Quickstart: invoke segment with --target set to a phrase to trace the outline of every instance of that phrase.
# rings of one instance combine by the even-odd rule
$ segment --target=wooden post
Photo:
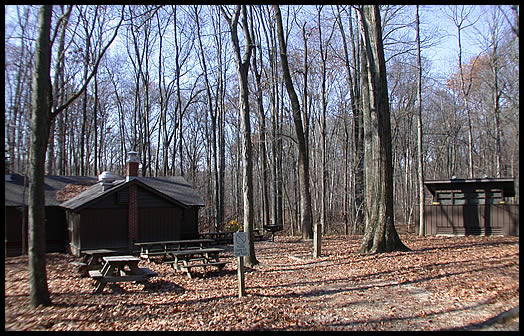
[[[313,257],[318,259],[321,255],[321,224],[317,223],[315,223],[313,227]]]
[[[237,257],[238,280],[239,284],[239,292],[238,290],[239,297],[241,297],[245,296],[245,292],[244,267],[244,257]]]

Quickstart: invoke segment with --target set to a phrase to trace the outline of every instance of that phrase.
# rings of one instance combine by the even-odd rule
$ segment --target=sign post
[[[239,285],[239,297],[245,296],[245,292],[244,269],[244,256],[248,256],[249,253],[248,234],[247,232],[235,232],[233,235],[234,250],[234,254],[237,259],[237,265]]]

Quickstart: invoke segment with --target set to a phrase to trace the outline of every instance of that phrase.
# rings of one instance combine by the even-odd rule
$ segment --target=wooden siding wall
[[[178,207],[162,208],[145,208],[139,207],[139,222],[138,233],[139,241],[144,242],[152,241],[173,240],[181,239],[182,213],[183,209]]]
[[[67,230],[67,226],[64,212],[58,207],[50,206],[45,208],[45,212],[46,220],[45,224],[46,236],[46,252],[62,252],[66,251]],[[21,254],[22,242],[22,207],[5,207],[5,250],[6,256],[15,256]],[[26,207],[25,216],[25,228],[27,235],[25,239],[28,247],[28,212]]]
[[[10,242],[21,241],[22,229],[21,224],[22,226],[22,212],[21,207],[5,207],[5,238],[6,242]],[[26,233],[27,231],[27,220],[26,222]]]
[[[481,204],[479,205],[425,205],[425,217],[426,235],[435,235],[439,234],[446,235],[519,235],[519,204]]]
[[[200,208],[196,206],[185,208],[183,221],[184,225],[182,226],[181,235],[181,239],[193,239],[198,237],[198,212]]]
[[[128,244],[128,223],[127,225],[128,212],[127,207],[123,208],[116,208],[109,211],[106,209],[91,208],[85,209],[80,212],[81,217],[80,224],[80,249],[111,248],[117,249],[122,248],[127,248]]]

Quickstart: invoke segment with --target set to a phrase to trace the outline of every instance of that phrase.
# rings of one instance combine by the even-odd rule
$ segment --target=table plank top
[[[81,254],[91,255],[98,254],[106,254],[117,253],[117,251],[108,249],[93,249],[89,250],[83,250],[82,249]]]
[[[125,255],[121,256],[108,256],[101,258],[106,262],[120,262],[139,261],[142,259],[129,255]]]
[[[188,249],[171,251],[167,252],[170,254],[177,255],[177,256],[182,255],[198,254],[211,253],[218,252],[222,252],[225,250],[221,248],[204,248],[202,249]]]
[[[134,243],[135,245],[140,246],[155,245],[170,244],[199,243],[211,243],[215,241],[212,239],[191,239],[189,240],[180,240],[162,241],[142,242]]]

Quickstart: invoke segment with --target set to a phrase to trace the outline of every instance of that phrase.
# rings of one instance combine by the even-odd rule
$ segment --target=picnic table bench
[[[217,244],[229,244],[233,242],[233,232],[229,232],[224,231],[220,232],[216,232],[202,233],[198,235],[202,238],[206,238],[214,240]]]
[[[274,237],[275,233],[282,230],[283,229],[283,225],[281,224],[273,224],[269,225],[263,225],[263,229],[268,232],[270,232],[272,237],[272,241],[274,242]]]
[[[118,254],[118,251],[113,250],[109,249],[92,249],[90,250],[82,250],[81,253],[82,257],[81,261],[74,261],[70,263],[77,267],[79,274],[83,277],[88,276],[88,271],[91,270],[102,269],[102,257]]]
[[[192,276],[191,269],[198,267],[202,267],[205,273],[207,267],[211,266],[215,266],[222,270],[225,265],[229,263],[228,261],[219,261],[219,254],[224,251],[224,249],[218,248],[199,248],[197,249],[186,249],[175,251],[170,251],[168,254],[172,256],[172,260],[163,261],[169,264],[175,269],[186,273],[190,279]]]
[[[189,239],[187,240],[175,240],[165,241],[143,242],[133,243],[140,248],[140,257],[149,260],[153,257],[161,256],[162,261],[166,260],[168,252],[175,251],[182,249],[203,248],[215,242],[211,239]]]
[[[101,257],[104,263],[102,268],[99,270],[89,270],[89,276],[95,280],[95,293],[101,293],[106,284],[110,282],[124,282],[129,281],[144,282],[148,280],[149,278],[157,275],[157,273],[147,268],[142,268],[138,267],[139,258],[128,255],[122,256],[111,256]]]
[[[233,234],[234,232],[225,231],[221,231],[219,232],[215,232],[201,233],[200,232],[199,237],[204,238],[208,238],[212,239],[219,245],[228,244],[232,244],[233,242]],[[257,229],[255,229],[253,233],[254,233],[253,236],[255,241],[261,241],[264,239],[264,235]]]

